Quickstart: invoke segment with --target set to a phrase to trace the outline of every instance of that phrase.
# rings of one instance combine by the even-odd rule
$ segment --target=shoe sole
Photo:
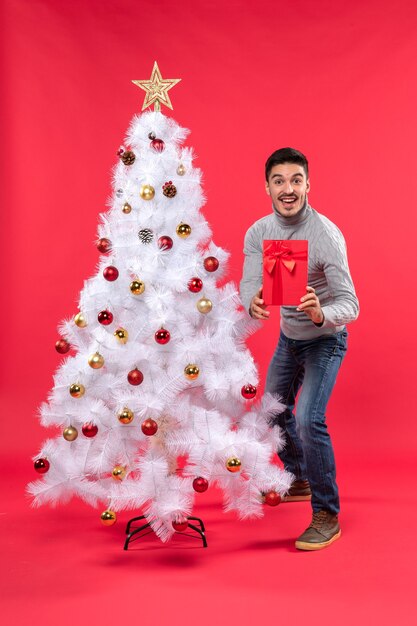
[[[341,534],[341,529],[332,538],[325,542],[316,543],[312,543],[300,541],[295,541],[295,547],[300,550],[309,551],[313,551],[322,549],[329,546],[335,541],[340,538]]]
[[[285,496],[282,500],[282,502],[293,502],[306,501],[310,501],[311,499],[311,494],[307,495],[289,496],[291,495]]]

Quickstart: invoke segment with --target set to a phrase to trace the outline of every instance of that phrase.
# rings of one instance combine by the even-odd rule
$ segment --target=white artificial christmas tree
[[[39,409],[43,426],[60,426],[63,435],[45,442],[35,460],[35,469],[44,476],[28,486],[36,505],[64,502],[77,495],[93,506],[103,505],[102,522],[110,526],[116,519],[116,512],[125,509],[140,510],[163,542],[191,515],[195,491],[203,492],[214,482],[224,490],[226,510],[236,510],[240,518],[263,515],[263,503],[276,504],[288,490],[293,477],[273,463],[275,453],[283,444],[279,428],[270,426],[270,419],[285,408],[274,397],[255,398],[259,374],[244,341],[258,326],[243,310],[234,284],[217,286],[226,269],[227,253],[212,242],[210,229],[200,210],[204,203],[200,171],[193,166],[193,150],[182,146],[188,131],[160,112],[159,102],[170,105],[167,91],[176,81],[163,81],[155,64],[151,81],[136,81],[148,92],[144,107],[156,102],[155,109],[134,117],[127,136],[128,149],[119,150],[120,161],[114,171],[113,194],[109,211],[100,216],[98,247],[102,254],[96,274],[85,282],[79,301],[79,313],[61,324],[57,350],[64,354],[72,348],[75,354],[66,358],[58,368],[48,401]],[[177,456],[186,456],[185,468],[177,469]]]

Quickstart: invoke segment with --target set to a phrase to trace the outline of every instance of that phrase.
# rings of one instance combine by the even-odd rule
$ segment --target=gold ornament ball
[[[76,428],[72,426],[68,426],[70,427],[65,428],[63,432],[63,436],[65,440],[70,442],[75,440],[78,436],[78,432]]]
[[[118,341],[122,344],[126,344],[128,340],[128,333],[124,328],[120,327],[114,332],[114,335]]]
[[[176,232],[178,236],[185,239],[186,238],[190,235],[192,231],[191,227],[187,224],[183,223],[181,223],[176,227]]]
[[[142,185],[139,192],[142,199],[146,200],[150,200],[154,198],[155,192],[154,188],[150,185],[149,184],[145,184],[143,185]]]
[[[122,481],[125,477],[127,472],[125,467],[120,465],[118,465],[113,468],[112,473],[112,478],[115,480]]]
[[[141,295],[145,290],[145,283],[137,279],[136,279],[131,282],[130,287],[132,294],[137,295]]]
[[[196,304],[197,308],[200,313],[205,314],[209,313],[212,309],[212,303],[209,299],[205,298],[201,298]]]
[[[128,424],[132,422],[134,417],[134,413],[127,407],[124,407],[120,412],[119,410],[118,417],[119,421],[124,424]]]
[[[79,312],[79,313],[75,315],[74,320],[75,323],[78,327],[83,328],[87,326],[87,322],[86,318],[82,312]]]
[[[177,173],[179,176],[183,176],[186,172],[186,169],[184,165],[182,164],[180,164],[177,169]]]
[[[100,369],[104,364],[104,358],[100,353],[96,352],[89,357],[88,362],[91,368],[96,369]]]
[[[115,511],[107,510],[101,514],[101,520],[104,526],[111,526],[116,523],[117,519]]]
[[[234,473],[239,472],[241,469],[241,461],[236,457],[230,457],[226,462],[226,467],[229,472]]]
[[[195,364],[188,364],[184,369],[184,373],[186,378],[190,380],[194,380],[198,378],[200,372],[199,367]]]
[[[73,383],[70,387],[69,391],[71,396],[77,398],[81,397],[84,395],[85,391],[85,387],[81,384],[77,383]]]
[[[131,205],[127,202],[125,202],[122,208],[123,213],[128,214],[130,213],[132,209]]]

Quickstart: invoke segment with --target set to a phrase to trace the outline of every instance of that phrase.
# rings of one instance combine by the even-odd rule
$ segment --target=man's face
[[[284,163],[275,166],[271,169],[266,187],[266,191],[271,197],[274,208],[284,217],[291,217],[296,215],[302,208],[305,202],[307,194],[310,188],[310,184],[306,176],[304,169],[301,165],[290,163]]]

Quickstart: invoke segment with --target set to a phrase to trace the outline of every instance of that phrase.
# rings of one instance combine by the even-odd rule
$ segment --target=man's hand
[[[250,305],[250,313],[253,318],[263,320],[268,319],[270,315],[270,312],[266,310],[266,307],[262,298],[262,285],[256,295],[252,299]]]
[[[296,311],[303,311],[313,322],[317,324],[321,324],[324,320],[324,315],[318,298],[315,293],[315,289],[309,286],[308,285],[306,289],[307,293],[300,299],[301,304],[297,307]]]

